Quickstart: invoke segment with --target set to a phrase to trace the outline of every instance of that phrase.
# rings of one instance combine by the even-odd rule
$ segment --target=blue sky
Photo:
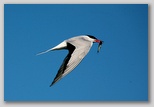
[[[102,5],[100,4],[90,5],[27,5],[4,4],[4,9],[4,100],[7,101],[147,101],[148,99],[148,4],[124,5]],[[74,36],[82,35],[83,34],[90,34],[104,41],[101,51],[97,54],[97,48],[98,44],[94,44],[87,56],[83,60],[73,71],[53,86],[54,87],[49,87],[55,76],[63,60],[67,54],[67,50],[54,51],[38,56],[35,54],[55,46],[64,40]]]

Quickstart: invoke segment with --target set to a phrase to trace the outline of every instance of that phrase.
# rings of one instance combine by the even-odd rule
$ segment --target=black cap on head
[[[97,39],[97,38],[91,35],[86,35],[93,39]]]

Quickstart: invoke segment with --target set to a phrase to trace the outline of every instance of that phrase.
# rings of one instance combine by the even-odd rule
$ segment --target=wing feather
[[[63,75],[65,70],[66,70],[67,66],[68,63],[74,50],[75,50],[75,46],[71,45],[73,44],[67,43],[67,47],[69,48],[69,52],[67,56],[65,58],[63,62],[58,71],[58,73],[57,73],[55,78],[54,79],[54,80],[50,86],[50,87],[55,83],[62,78]]]
[[[58,72],[51,85],[49,86],[52,86],[54,84],[69,73],[78,65],[87,54],[89,51],[92,45],[92,42],[87,41],[83,40],[83,38],[74,39],[74,38],[72,39],[70,39],[66,42],[68,43],[67,45],[72,47],[68,47],[69,51],[68,55],[65,58],[59,70],[58,71]]]
[[[72,55],[72,56],[67,65],[67,67],[63,75],[63,77],[69,73],[81,62],[88,52],[89,50],[85,52],[86,51],[80,51],[80,52],[79,54],[78,50],[75,50]],[[77,53],[77,54],[76,55],[76,53]]]

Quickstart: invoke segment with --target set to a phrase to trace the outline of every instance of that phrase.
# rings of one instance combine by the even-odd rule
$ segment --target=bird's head
[[[99,43],[97,52],[99,52],[101,47],[104,42],[105,41],[100,40],[95,37],[91,35],[87,35],[92,42],[95,43]]]

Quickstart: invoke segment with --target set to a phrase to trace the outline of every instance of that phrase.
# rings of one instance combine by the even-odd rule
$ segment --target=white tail
[[[61,42],[59,45],[58,45],[52,48],[51,50],[59,50],[64,49],[68,46],[67,45],[66,41]]]
[[[35,55],[40,55],[48,52],[52,50],[52,48],[50,49],[45,51],[37,54]]]
[[[66,42],[64,41],[62,42],[58,45],[52,48],[40,53],[39,53],[35,55],[40,55],[46,53],[50,51],[55,50],[65,49],[67,46]]]

